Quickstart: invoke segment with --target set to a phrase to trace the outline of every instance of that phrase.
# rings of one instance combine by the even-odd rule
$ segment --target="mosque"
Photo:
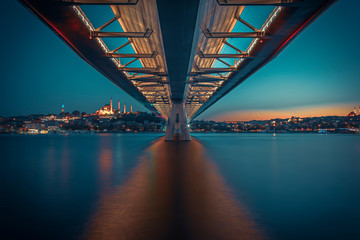
[[[110,104],[106,104],[100,109],[96,111],[95,115],[102,116],[107,116],[117,114],[126,114],[128,113],[126,109],[126,104],[124,104],[124,107],[122,112],[121,109],[120,101],[118,101],[118,109],[117,111],[114,107],[113,109],[113,102],[111,97]],[[133,113],[132,104],[130,108],[130,113]]]
[[[351,117],[355,116],[360,115],[360,107],[359,105],[358,114],[357,113],[356,108],[354,105],[354,110],[350,112],[347,116],[347,117]]]

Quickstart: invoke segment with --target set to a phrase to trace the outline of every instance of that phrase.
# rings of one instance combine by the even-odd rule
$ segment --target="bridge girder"
[[[133,97],[157,114],[166,115],[170,112],[164,112],[164,108],[170,109],[172,104],[184,103],[190,119],[194,118],[207,109],[280,53],[296,36],[330,6],[337,0],[181,0],[177,1],[159,0],[138,1],[130,0],[19,0],[42,20],[82,58]],[[109,5],[113,12],[106,22],[96,29],[92,23],[81,9],[81,5]],[[257,28],[241,16],[243,11],[247,6],[265,6],[273,6],[273,10],[261,27]],[[119,38],[120,47],[110,50],[105,42],[106,38]],[[232,39],[250,38],[251,42],[246,49],[238,46]],[[120,24],[123,32],[103,31],[112,24]],[[233,32],[235,24],[241,24],[251,30],[247,32]],[[135,53],[122,52],[126,46],[131,46]],[[134,58],[124,64],[120,63],[122,58]],[[152,99],[161,99],[162,105],[152,105],[160,103]],[[224,46],[229,46],[229,52],[223,51]]]

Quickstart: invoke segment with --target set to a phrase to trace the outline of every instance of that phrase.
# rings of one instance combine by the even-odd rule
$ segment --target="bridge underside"
[[[46,24],[70,47],[83,59],[131,96],[157,115],[168,119],[167,140],[177,139],[190,140],[188,123],[244,81],[259,69],[277,56],[295,37],[331,5],[336,0],[180,0],[176,1],[162,0],[18,0]]]

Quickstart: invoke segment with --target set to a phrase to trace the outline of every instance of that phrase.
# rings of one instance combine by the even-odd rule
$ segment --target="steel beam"
[[[211,32],[207,30],[203,31],[203,32],[206,38],[260,38],[265,36],[265,32]]]
[[[61,0],[58,2],[61,2],[65,4],[74,5],[136,5],[138,1],[139,0]]]
[[[236,47],[228,42],[226,42],[228,41],[224,39],[223,43],[230,47],[243,54],[245,54],[245,52]]]
[[[226,72],[230,72],[237,71],[237,69],[235,68],[199,68],[198,71],[192,72],[189,73],[189,76],[196,76],[204,74],[221,73]]]
[[[225,81],[227,80],[215,79],[205,79],[207,80],[203,79],[195,79],[197,80],[192,80],[187,82],[188,84],[201,83],[209,83],[214,82]]]
[[[221,87],[219,85],[215,85],[205,84],[200,84],[194,83],[196,84],[191,84],[192,87]]]
[[[199,68],[198,70],[202,72],[226,72],[235,71],[238,69],[234,68]]]
[[[168,75],[164,72],[160,72],[159,73],[158,68],[134,68],[122,67],[117,68],[122,71],[133,72],[140,73],[144,73],[151,74],[159,76],[166,76]]]
[[[121,66],[124,67],[125,67],[138,60],[140,59],[138,58],[136,58],[123,65]]]
[[[137,53],[132,54],[116,53],[106,53],[105,55],[106,57],[123,58],[153,58],[157,56],[157,54],[154,50],[154,52],[150,54],[151,53],[147,54],[135,54]]]
[[[128,79],[132,81],[147,82],[163,82],[161,78],[154,76],[151,78],[140,78]]]
[[[208,75],[206,76],[200,76],[192,77],[193,80],[213,80],[220,81],[227,80],[226,78],[222,77],[220,77],[212,75]]]
[[[127,40],[129,41],[125,43],[113,50],[108,53],[113,53],[128,45],[133,41],[129,40]]]
[[[195,96],[192,96],[190,100],[190,104],[191,104]]]
[[[247,54],[203,54],[198,56],[201,58],[252,58]]]
[[[151,79],[143,78],[145,79],[138,78],[140,79],[129,79],[132,81],[140,82],[155,83],[159,83],[168,84],[168,82],[164,82],[161,80],[157,78]]]
[[[164,85],[160,84],[149,84],[147,85],[137,85],[137,87],[145,88],[146,87],[153,87],[151,88],[158,87],[164,87]],[[158,90],[165,90],[163,89],[155,89]]]
[[[223,60],[219,58],[216,58],[216,59],[224,64],[230,68],[235,67],[229,64]]]
[[[157,79],[161,80],[162,79],[158,77],[150,74],[145,74],[147,75],[139,75],[130,77],[130,80],[135,80],[136,82],[136,79]]]
[[[299,6],[299,2],[302,2],[299,0],[217,0],[218,4],[221,5],[229,6],[234,5],[234,6],[239,5],[252,5],[259,6],[263,5],[284,6]]]
[[[142,93],[145,95],[153,95],[159,97],[163,94],[163,95],[167,95],[166,91],[164,90],[144,90]]]
[[[236,19],[245,25],[249,28],[253,30],[255,32],[259,32],[259,30],[246,21],[240,17],[236,18]]]
[[[146,97],[156,97],[157,98],[162,96],[158,94],[157,94],[142,94]]]
[[[103,32],[95,30],[90,32],[90,37],[112,37],[129,38],[149,38],[151,35],[153,31],[149,29],[148,29],[144,32]]]
[[[201,58],[249,58],[249,54],[245,53],[237,54],[239,53],[235,54],[204,54],[202,51],[198,51],[198,56]]]
[[[170,84],[167,82],[162,82],[158,80],[136,80],[137,82],[142,83],[153,83],[166,84]]]
[[[119,67],[119,70],[131,72],[137,72],[141,73],[145,71],[156,71],[159,69],[157,68],[139,68],[123,67]]]
[[[116,16],[104,24],[100,27],[96,29],[96,31],[100,31],[104,29],[106,27],[120,18],[119,16]]]
[[[168,99],[164,100],[166,99],[162,96],[161,95],[162,101],[163,99],[164,104],[168,104],[169,103]]]

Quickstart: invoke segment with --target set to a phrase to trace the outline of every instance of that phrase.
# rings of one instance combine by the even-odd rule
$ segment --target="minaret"
[[[131,104],[131,113],[133,113],[133,109]]]
[[[126,104],[124,104],[124,112],[126,115]]]
[[[356,112],[356,106],[354,106],[354,114],[357,115]]]
[[[61,112],[64,113],[64,104],[62,104],[62,108]]]
[[[113,108],[112,99],[111,97],[110,106],[110,112],[113,113]]]
[[[120,99],[118,102],[118,110],[120,114]]]

